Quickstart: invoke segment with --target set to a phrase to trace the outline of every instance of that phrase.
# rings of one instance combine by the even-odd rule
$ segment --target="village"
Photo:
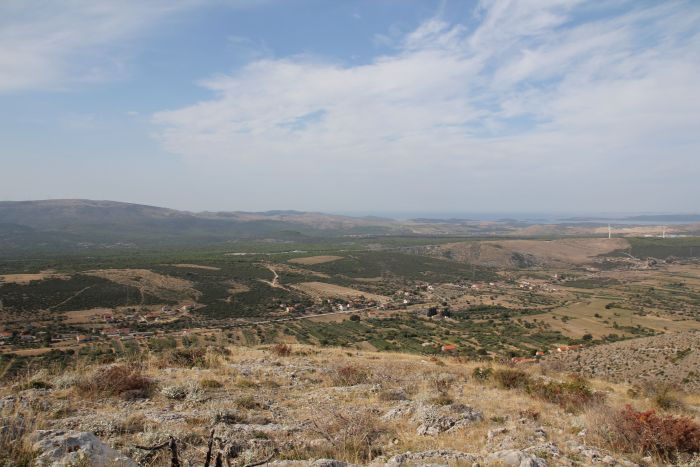
[[[59,313],[38,311],[30,322],[20,319],[5,319],[0,333],[0,353],[15,353],[19,355],[36,355],[53,350],[78,350],[83,347],[100,343],[104,344],[132,341],[140,345],[146,345],[150,339],[166,337],[179,338],[192,335],[209,334],[239,328],[334,316],[348,317],[361,314],[371,317],[389,316],[393,313],[411,313],[434,320],[449,319],[453,310],[477,306],[513,306],[525,304],[532,293],[554,295],[563,278],[556,274],[549,279],[512,279],[497,281],[458,281],[440,284],[423,281],[404,281],[405,286],[396,288],[391,295],[385,296],[327,285],[322,293],[315,293],[307,301],[289,301],[272,298],[268,307],[271,311],[263,318],[243,318],[207,319],[198,312],[204,305],[191,301],[173,304],[129,306],[70,311]],[[424,347],[439,347],[443,353],[460,352],[453,344],[426,343]],[[540,356],[539,352],[531,358],[514,358],[513,363],[533,362]],[[541,307],[550,303],[538,304],[534,301],[530,306]],[[556,351],[573,350],[560,347]]]

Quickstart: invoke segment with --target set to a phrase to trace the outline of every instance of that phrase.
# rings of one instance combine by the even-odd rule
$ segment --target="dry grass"
[[[360,384],[367,383],[370,375],[367,369],[351,364],[335,367],[330,373],[330,380],[333,386],[352,386]]]
[[[389,428],[381,422],[377,413],[368,409],[360,409],[340,411],[330,409],[322,411],[313,421],[314,432],[329,442],[327,446],[321,447],[320,452],[313,453],[323,457],[334,456],[355,463],[365,463],[383,453],[382,446],[391,435]]]
[[[275,345],[271,348],[272,353],[280,357],[287,357],[291,355],[292,353],[292,347],[289,345],[280,343]]]
[[[627,386],[592,381],[588,383],[551,372],[544,379],[534,367],[523,370],[446,358],[437,363],[421,356],[390,353],[356,352],[333,348],[321,349],[299,344],[284,358],[271,357],[271,347],[234,347],[228,352],[201,349],[217,358],[216,368],[204,368],[190,363],[163,367],[160,355],[146,356],[140,368],[122,365],[100,368],[88,366],[63,373],[66,379],[78,379],[74,385],[56,384],[42,400],[50,402],[51,423],[56,427],[80,414],[120,421],[108,441],[120,446],[157,444],[171,434],[181,441],[182,457],[202,466],[209,428],[213,422],[223,435],[236,424],[258,425],[236,435],[241,443],[253,443],[260,448],[244,462],[264,458],[276,450],[275,459],[308,459],[331,458],[365,465],[380,456],[390,457],[404,452],[443,449],[480,453],[495,447],[486,443],[487,431],[507,424],[509,442],[518,449],[533,445],[532,430],[541,425],[548,433],[547,441],[555,443],[565,452],[568,441],[584,442],[576,434],[587,424],[589,428],[588,444],[634,459],[643,452],[658,456],[658,462],[669,455],[665,446],[633,451],[617,437],[603,438],[593,427],[601,414],[614,413],[628,401]],[[404,405],[416,408],[424,404],[442,405],[450,403],[471,406],[484,413],[484,419],[461,429],[432,436],[418,435],[416,421],[410,413],[391,420],[381,419],[389,410]],[[98,374],[113,382],[147,379],[163,387],[197,387],[205,397],[201,399],[171,399],[155,391],[149,400],[132,401],[125,405],[106,402],[97,396],[113,396],[132,387],[129,383],[104,385],[96,384]],[[691,440],[693,420],[687,419],[685,424],[667,422],[673,431]],[[566,415],[569,405],[587,406],[585,416]],[[28,376],[22,381],[54,381],[46,374]],[[608,402],[602,402],[593,395],[606,390]],[[690,453],[679,440],[669,438],[663,446],[675,443]],[[636,403],[651,404],[651,400],[640,398]],[[113,374],[101,373],[116,367]],[[656,415],[665,421],[670,415]]]
[[[28,467],[32,465],[35,455],[27,438],[28,434],[32,432],[35,428],[35,422],[36,418],[26,413],[23,414],[14,412],[5,416],[0,416],[0,467]]]
[[[123,365],[115,365],[107,367],[100,368],[90,376],[78,382],[77,388],[81,395],[97,397],[104,396],[120,396],[128,398],[138,398],[149,397],[152,393],[155,387],[155,382],[150,378],[142,374],[140,370],[127,367]]]

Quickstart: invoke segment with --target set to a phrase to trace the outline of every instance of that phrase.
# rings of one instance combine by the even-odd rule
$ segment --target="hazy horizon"
[[[696,213],[700,194],[700,105],[700,3],[691,1],[551,1],[355,0],[341,3],[318,0],[172,0],[103,2],[11,0],[0,5],[0,135],[2,139],[0,200],[63,198],[114,200],[189,210],[294,210],[342,213],[567,213]]]

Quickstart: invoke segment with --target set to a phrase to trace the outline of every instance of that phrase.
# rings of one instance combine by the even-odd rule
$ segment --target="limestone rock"
[[[45,467],[61,467],[76,464],[80,462],[89,462],[89,465],[98,467],[102,466],[137,467],[135,462],[102,442],[94,434],[87,432],[52,430],[38,430],[32,434],[33,449],[38,453],[36,461],[38,465]]]
[[[495,463],[499,462],[508,466],[519,467],[546,467],[547,465],[545,460],[534,455],[520,450],[503,450],[490,454],[486,459],[487,462]]]

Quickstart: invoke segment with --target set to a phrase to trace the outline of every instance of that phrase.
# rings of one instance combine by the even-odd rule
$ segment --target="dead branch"
[[[274,451],[269,457],[263,460],[247,464],[243,467],[256,467],[267,463],[273,459],[275,454]]]
[[[215,429],[212,429],[211,432],[209,440],[207,453],[205,462],[204,467],[209,467],[211,462],[212,450],[214,441],[214,437]]]

